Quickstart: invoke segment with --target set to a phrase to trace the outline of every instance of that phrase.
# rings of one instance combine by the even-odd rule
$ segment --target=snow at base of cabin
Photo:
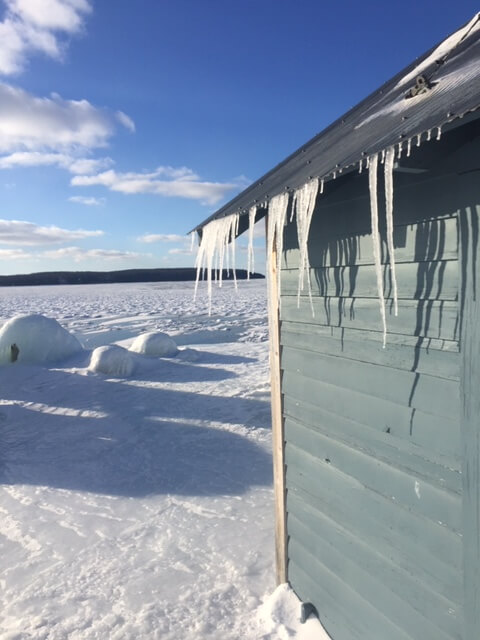
[[[208,316],[208,302],[201,297],[193,304],[194,283],[160,283],[3,288],[0,327],[16,315],[37,313],[55,318],[71,337],[73,333],[84,348],[54,363],[26,364],[19,361],[0,366],[0,637],[4,640],[247,640],[310,639],[305,634],[316,621],[299,624],[300,605],[291,593],[288,620],[281,617],[287,605],[270,605],[274,619],[261,608],[275,590],[274,538],[267,318],[265,281],[243,282],[237,294],[231,281],[216,293],[214,315]],[[92,372],[88,365],[98,347],[118,347],[135,360],[135,369],[129,377],[115,377]],[[175,358],[153,358],[127,351],[137,336],[158,330],[170,334],[180,348]]]

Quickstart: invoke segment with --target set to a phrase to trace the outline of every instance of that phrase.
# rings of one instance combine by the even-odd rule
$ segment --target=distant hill
[[[194,281],[196,277],[196,268],[158,268],[156,269],[132,269],[106,272],[84,271],[73,272],[69,271],[59,272],[45,272],[29,274],[0,276],[0,286],[26,286],[39,285],[82,284],[120,283],[143,282],[188,281]],[[236,279],[247,279],[247,271],[243,269],[236,269]],[[232,271],[223,270],[223,280],[233,280]],[[255,273],[250,275],[251,278],[265,278],[262,274]]]

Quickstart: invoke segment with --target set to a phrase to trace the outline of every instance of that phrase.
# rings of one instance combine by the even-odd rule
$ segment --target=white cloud
[[[5,0],[7,10],[3,19],[0,23],[0,74],[9,75],[21,72],[25,66],[28,54],[39,52],[57,60],[62,57],[65,46],[64,35],[72,35],[82,30],[85,15],[91,12],[91,6],[89,0]]]
[[[108,112],[96,108],[86,100],[65,100],[55,93],[48,98],[38,98],[19,88],[0,82],[0,152],[7,152],[23,150],[68,150],[74,147],[94,148],[105,146],[114,129],[113,121]]]
[[[184,236],[175,234],[145,234],[137,238],[137,242],[148,243],[146,244],[161,242],[184,242],[188,239]]]
[[[113,159],[106,157],[97,159],[78,157],[74,157],[70,155],[61,153],[33,151],[17,151],[8,155],[0,156],[0,169],[9,169],[19,167],[48,166],[57,166],[67,170],[74,174],[84,174],[107,168],[113,164]]]
[[[76,262],[80,262],[85,260],[98,259],[103,259],[108,261],[137,259],[146,255],[127,251],[96,249],[91,249],[87,250],[74,246],[54,250],[41,252],[42,257],[50,259],[63,259],[67,258]]]
[[[88,197],[82,196],[73,196],[68,199],[69,201],[89,206],[103,206],[107,200],[104,198]]]
[[[23,250],[19,249],[0,249],[0,260],[14,260],[21,259],[23,260],[31,258],[31,255]]]
[[[0,244],[13,244],[23,246],[36,246],[54,244],[92,237],[104,236],[104,232],[99,230],[93,231],[84,230],[80,229],[76,230],[68,230],[53,226],[47,227],[40,226],[30,222],[25,221],[7,220],[0,220]]]
[[[215,205],[230,192],[243,186],[240,181],[234,181],[227,183],[201,181],[198,175],[187,168],[158,167],[155,171],[148,173],[121,173],[111,170],[88,176],[75,176],[70,183],[75,186],[82,186],[103,185],[111,190],[128,194],[149,193],[170,197],[178,197],[199,200],[202,204]]]

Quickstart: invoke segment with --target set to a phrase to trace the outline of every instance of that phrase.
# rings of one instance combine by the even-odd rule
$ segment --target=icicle
[[[204,227],[201,241],[198,250],[196,261],[196,267],[197,271],[194,295],[194,300],[196,300],[200,275],[202,270],[207,272],[207,286],[209,302],[209,315],[211,314],[212,294],[212,273],[214,270],[214,263],[218,274],[218,284],[222,287],[223,268],[226,251],[227,255],[227,263],[229,258],[228,245],[232,241],[232,266],[234,274],[234,279],[236,283],[235,262],[235,239],[238,229],[239,214],[235,214],[214,220]]]
[[[297,227],[297,231],[300,255],[299,266],[299,275],[297,301],[297,307],[300,303],[300,295],[304,287],[304,277],[306,271],[308,291],[312,312],[312,316],[314,316],[314,311],[311,291],[310,270],[310,266],[308,256],[308,238],[311,220],[314,209],[319,187],[319,181],[316,179],[306,184],[295,192],[294,199],[294,203],[296,211]]]
[[[383,164],[385,161],[385,155],[386,153],[384,148],[381,153],[381,163]]]
[[[386,341],[386,320],[385,305],[383,289],[383,279],[380,248],[380,238],[378,226],[378,211],[377,188],[377,177],[378,157],[375,153],[370,159],[369,168],[369,186],[370,196],[371,216],[372,238],[375,267],[379,302],[383,328],[383,347],[385,347]]]
[[[364,158],[360,159],[359,166],[359,174],[361,174],[363,169],[363,159]]]
[[[336,169],[333,173],[333,180],[335,180],[337,176],[337,172]]]
[[[436,139],[438,142],[441,138],[442,132],[442,128],[440,125],[438,128]]]
[[[395,317],[398,315],[398,300],[395,261],[394,253],[393,232],[393,174],[394,158],[395,152],[391,146],[386,153],[386,158],[384,167],[385,189],[386,214],[387,232],[387,242],[390,264],[390,270],[393,290],[394,310]]]
[[[228,234],[226,238],[226,245],[229,241],[230,236],[231,238],[232,265],[235,290],[239,289],[236,276],[236,238],[238,234],[239,216],[238,214],[230,217],[234,219],[232,219],[230,228]]]
[[[281,262],[283,251],[283,242],[284,228],[288,206],[289,198],[289,193],[282,193],[272,198],[269,204],[268,215],[267,246],[267,260],[270,261],[273,254],[273,243],[275,238],[276,244],[275,244],[277,263],[277,282],[278,298],[280,301],[281,291]]]
[[[368,157],[367,155],[366,162],[366,168],[369,169],[370,159],[369,155]]]
[[[430,141],[431,139],[432,131],[430,128],[427,133],[427,141]]]
[[[323,178],[320,183],[320,194],[323,194],[324,190],[324,182],[325,182]]]
[[[421,133],[419,133],[418,135],[417,133],[417,137],[416,146],[419,147],[420,147],[421,141]]]
[[[255,220],[257,208],[256,206],[252,206],[249,210],[249,220],[248,235],[247,268],[247,279],[250,280],[250,274],[254,272],[254,256],[253,241]]]
[[[410,138],[407,143],[407,157],[410,157],[411,151],[411,147],[412,139]]]
[[[190,252],[193,253],[195,240],[196,232],[194,231],[192,231],[190,235],[191,235],[191,241]]]
[[[397,158],[400,159],[402,154],[403,147],[403,143],[401,140],[398,144],[398,151]]]

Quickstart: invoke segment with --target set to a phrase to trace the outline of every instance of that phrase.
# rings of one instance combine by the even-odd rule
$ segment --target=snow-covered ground
[[[5,640],[229,639],[324,638],[316,620],[298,625],[298,602],[292,592],[282,587],[274,593],[273,514],[267,330],[265,281],[240,282],[237,296],[229,282],[214,292],[212,317],[207,316],[208,301],[204,294],[193,304],[193,283],[162,283],[9,288],[0,290],[0,327],[17,314],[41,314],[58,321],[84,348],[57,362],[22,363],[22,346],[17,362],[0,366],[0,639]],[[127,350],[134,343],[159,345],[163,338],[138,339],[138,335],[161,331],[173,337],[180,351],[170,359],[150,355],[145,347]],[[124,349],[97,349],[112,344]],[[48,327],[40,339],[48,342]]]

